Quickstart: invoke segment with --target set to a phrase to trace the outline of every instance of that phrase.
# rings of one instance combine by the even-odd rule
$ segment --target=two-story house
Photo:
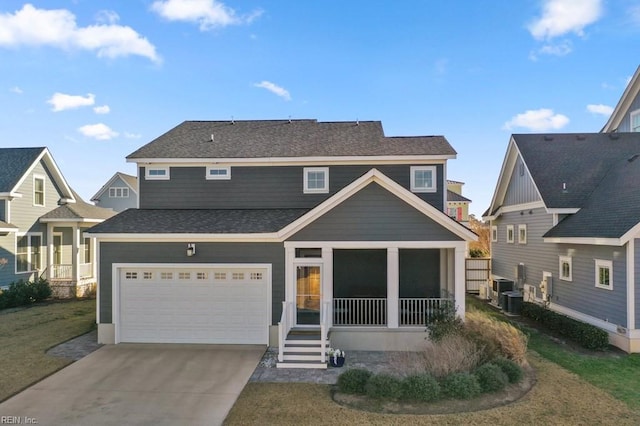
[[[0,260],[0,288],[19,280],[32,281],[41,277],[48,279],[56,295],[61,297],[78,295],[82,296],[95,289],[97,273],[95,266],[95,244],[83,233],[90,227],[113,215],[113,211],[86,204],[70,187],[46,147],[32,148],[0,148]]]
[[[461,223],[468,225],[469,221],[469,205],[471,200],[462,195],[462,190],[463,182],[452,180],[447,180],[447,211],[449,216]]]
[[[138,164],[139,208],[127,210],[91,229],[100,244],[98,334],[102,343],[137,342],[246,343],[280,346],[280,366],[326,367],[323,347],[328,343],[344,349],[406,349],[424,341],[425,317],[441,304],[451,302],[464,317],[464,264],[467,242],[476,239],[475,234],[446,215],[446,164],[457,155],[444,136],[386,137],[380,122],[319,122],[315,120],[268,121],[186,121],[129,155],[127,160]],[[292,334],[301,330],[314,338],[317,354],[293,355]]]
[[[120,172],[116,172],[98,191],[91,199],[94,204],[101,207],[111,209],[117,212],[120,212],[129,208],[137,208],[138,190],[137,177]]]

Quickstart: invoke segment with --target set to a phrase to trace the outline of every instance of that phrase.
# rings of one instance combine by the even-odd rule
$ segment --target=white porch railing
[[[73,264],[55,264],[50,266],[51,270],[51,280],[73,280]],[[79,279],[89,278],[93,277],[93,264],[91,263],[79,264]]]
[[[283,301],[281,319],[278,325],[279,350],[278,357],[278,362],[284,362],[284,353],[285,341],[290,331],[293,326],[293,303],[291,302]]]
[[[448,298],[399,298],[399,326],[425,326],[434,315],[445,309],[452,307],[453,301]]]
[[[387,324],[387,298],[333,298],[333,326],[383,326]]]
[[[86,264],[80,264],[79,267],[79,275],[81,279],[86,278],[91,278],[93,275],[93,264],[89,263],[84,263]]]
[[[321,329],[320,342],[321,362],[324,363],[327,361],[326,356],[326,349],[328,338],[328,333],[331,325],[329,311],[330,313],[330,302],[323,302],[321,306],[320,325]]]

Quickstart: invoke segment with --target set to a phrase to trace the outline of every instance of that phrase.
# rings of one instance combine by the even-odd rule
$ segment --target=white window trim
[[[559,256],[559,272],[558,277],[559,275],[560,280],[572,282],[572,257],[568,256]],[[562,267],[563,263],[568,263],[569,267],[569,274],[567,277],[563,276],[563,269]]]
[[[34,174],[33,177],[33,206],[44,207],[45,207],[46,203],[46,179],[44,175]],[[35,185],[36,180],[42,180],[43,184],[43,190],[42,188],[43,198],[43,203],[41,204],[37,204],[36,201],[36,183]]]
[[[525,224],[522,224],[518,225],[518,244],[527,244],[527,225]],[[522,231],[524,231],[524,237],[522,237]]]
[[[29,274],[40,271],[37,269],[33,269],[25,271],[18,271],[17,267],[18,261],[18,249],[17,251],[18,240],[23,237],[28,237],[27,253],[27,257],[29,264],[31,259],[32,253],[32,245],[31,238],[35,236],[40,238],[40,267],[42,268],[44,264],[43,261],[44,251],[42,248],[44,247],[43,234],[42,232],[29,232],[25,233],[16,233],[14,252],[14,268],[15,274]]]
[[[410,166],[410,188],[412,192],[417,193],[432,193],[437,191],[437,170],[436,166]],[[415,173],[418,171],[432,171],[432,186],[428,187],[416,187],[415,180]]]
[[[303,192],[306,194],[310,194],[329,193],[329,167],[317,167],[309,168],[305,167],[303,171]],[[308,188],[308,174],[312,172],[323,172],[325,176],[325,184],[324,188]]]
[[[206,169],[206,179],[209,180],[230,180],[231,178],[231,167],[229,166],[207,166]],[[210,174],[211,170],[225,170],[227,174],[223,175],[212,175]]]
[[[170,178],[170,168],[168,167],[151,167],[147,166],[145,169],[145,179],[148,180],[169,180]],[[150,170],[163,170],[165,171],[165,175],[150,175]]]
[[[638,109],[631,112],[630,113],[629,130],[630,132],[634,132],[633,127],[633,121],[636,116],[640,116],[640,109]],[[640,130],[636,130],[639,131],[640,131]]]
[[[613,290],[613,263],[609,260],[595,259],[595,287],[608,290]],[[599,284],[599,268],[609,268],[609,286]]]
[[[109,198],[128,198],[129,196],[129,188],[127,187],[110,187],[109,190]],[[121,194],[119,197],[117,194],[117,193],[119,189]],[[113,191],[113,196],[111,193],[112,189]],[[126,191],[126,196],[125,194]]]
[[[506,237],[507,243],[512,244],[515,242],[515,238],[514,225],[507,225],[506,230],[507,230],[507,234]]]
[[[493,242],[497,242],[498,240],[498,227],[494,225],[495,226],[491,226],[491,241]]]

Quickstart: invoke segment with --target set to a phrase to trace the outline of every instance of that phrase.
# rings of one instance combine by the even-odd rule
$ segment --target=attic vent
[[[551,141],[553,140],[553,136],[549,135],[545,135],[544,138],[545,141]]]
[[[626,160],[630,163],[636,160],[640,155],[640,154],[635,154]]]
[[[586,138],[586,136],[584,135],[577,135],[576,138],[577,136],[577,140],[585,140]]]

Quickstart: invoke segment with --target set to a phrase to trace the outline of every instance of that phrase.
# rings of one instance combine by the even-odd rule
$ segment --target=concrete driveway
[[[13,423],[47,425],[217,425],[222,423],[260,360],[266,348],[262,346],[232,345],[169,345],[147,344],[121,344],[105,346],[0,404],[0,419],[13,419]]]

